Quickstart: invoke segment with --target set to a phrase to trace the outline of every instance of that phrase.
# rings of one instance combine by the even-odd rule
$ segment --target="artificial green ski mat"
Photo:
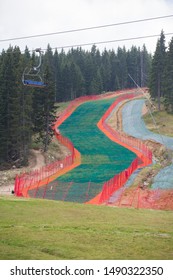
[[[134,153],[110,140],[97,126],[98,122],[109,107],[115,100],[115,98],[109,99],[86,102],[81,105],[73,112],[71,116],[64,121],[59,127],[60,133],[69,139],[73,143],[75,147],[81,154],[81,165],[61,176],[51,183],[57,190],[47,188],[45,198],[51,198],[54,191],[54,199],[61,200],[79,202],[85,202],[91,199],[100,192],[105,181],[107,181],[128,167],[136,156]],[[37,193],[37,197],[42,197],[44,192],[42,188]],[[30,190],[30,194],[32,197],[32,193]]]
[[[81,183],[90,181],[95,183],[107,181],[115,175],[127,168],[131,163],[135,157],[135,154],[121,146],[110,140],[97,126],[98,122],[109,107],[113,103],[115,98],[111,99],[94,101],[85,103],[79,106],[73,113],[70,117],[63,122],[59,128],[61,133],[72,141],[75,147],[81,153],[82,159],[82,164],[76,168],[64,175],[57,179],[59,180],[64,181],[72,181]]]

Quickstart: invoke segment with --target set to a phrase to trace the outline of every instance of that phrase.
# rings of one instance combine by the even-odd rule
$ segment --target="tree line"
[[[119,47],[116,52],[113,50],[105,50],[101,52],[94,44],[90,50],[85,50],[81,48],[73,48],[66,52],[62,49],[59,53],[57,50],[53,52],[49,44],[46,51],[42,56],[42,67],[41,72],[47,87],[41,88],[35,88],[24,86],[21,81],[23,72],[26,66],[31,68],[38,63],[38,56],[34,53],[30,53],[27,46],[24,53],[21,53],[20,48],[16,46],[3,50],[0,56],[0,165],[5,167],[4,163],[13,164],[17,166],[26,165],[28,161],[29,152],[32,141],[40,141],[45,152],[53,136],[52,125],[55,119],[55,103],[58,102],[68,101],[81,96],[94,94],[126,88],[131,88],[135,86],[128,74],[130,74],[138,85],[143,87],[148,85],[148,79],[150,71],[152,58],[144,45],[141,49],[133,45],[130,50]]]
[[[49,63],[49,57],[46,51],[44,60],[48,62],[44,64],[44,77],[47,87],[43,88],[33,88],[24,86],[22,82],[22,75],[26,66],[32,67],[36,63],[38,58],[34,54],[30,55],[27,47],[23,55],[18,47],[9,47],[7,51],[3,50],[0,56],[0,168],[7,168],[13,165],[19,167],[28,164],[29,150],[30,150],[32,141],[41,141],[43,149],[45,152],[53,134],[52,125],[55,118],[54,81]]]
[[[173,113],[173,36],[172,38],[168,44],[168,47],[166,47],[165,42],[165,36],[163,30],[161,32],[160,38],[158,39],[155,52],[153,56],[151,68],[149,85],[151,97],[157,102],[159,111],[161,110],[161,106],[162,104],[168,113]]]
[[[102,92],[118,90],[124,88],[130,88],[135,86],[133,82],[128,75],[129,73],[140,86],[146,86],[148,82],[148,76],[151,64],[151,56],[144,45],[142,49],[133,46],[128,52],[125,48],[118,48],[116,53],[113,49],[108,51],[106,49],[101,53],[94,44],[90,51],[86,51],[81,48],[72,49],[66,54],[63,49],[59,54],[56,50],[52,59],[52,66],[55,70],[55,85],[56,83],[55,95],[56,101],[67,101],[83,95],[97,94]]]

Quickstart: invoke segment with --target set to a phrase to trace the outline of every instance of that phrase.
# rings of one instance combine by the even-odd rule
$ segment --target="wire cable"
[[[160,36],[160,34],[150,35],[134,37],[126,38],[111,40],[97,42],[93,42],[80,44],[72,45],[60,46],[52,48],[50,49],[61,49],[77,47],[89,46],[90,45],[95,45],[107,43],[111,43],[127,41],[134,40],[149,38],[158,37]],[[173,35],[173,32],[164,34],[165,36],[172,35]],[[48,49],[43,49],[41,50],[45,51]]]
[[[124,38],[112,40],[101,41],[97,42],[93,42],[78,44],[69,45],[53,47],[53,49],[51,46],[51,50],[56,50],[60,49],[73,48],[82,47],[91,45],[95,45],[111,43],[121,42],[133,40],[144,39],[156,37],[158,37],[161,35],[159,34],[156,34],[152,35],[140,36],[136,37]],[[173,32],[169,33],[165,33],[164,35],[166,36],[173,35]],[[41,49],[41,51],[47,51],[47,49]],[[36,50],[28,50],[28,52],[32,52]],[[25,53],[25,51],[21,51],[21,53]],[[2,52],[0,53],[1,55],[2,53]]]
[[[156,20],[173,17],[173,15],[163,15],[165,16],[152,17],[150,18],[140,19],[129,21],[122,22],[109,24],[96,26],[82,28],[69,30],[60,31],[49,33],[39,34],[26,36],[20,37],[10,38],[4,39],[0,39],[0,42],[4,42],[18,40],[22,40],[26,39],[42,37],[46,36],[50,36],[63,34],[77,32],[85,31],[89,30],[105,28],[110,27],[122,25],[124,25],[143,22],[149,21]]]

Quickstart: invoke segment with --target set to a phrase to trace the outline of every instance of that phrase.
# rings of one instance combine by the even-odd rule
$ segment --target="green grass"
[[[158,133],[158,129],[161,134],[173,137],[173,131],[172,127],[173,121],[173,114],[169,114],[165,111],[157,111],[153,113],[153,116],[157,125],[157,127],[154,126],[153,120],[150,114],[148,114],[143,117],[146,125],[147,125],[147,128],[156,133]]]
[[[1,197],[0,200],[0,259],[8,260],[11,259],[55,259],[59,260],[68,259],[141,259],[173,259],[173,212],[167,211],[162,211],[144,210],[98,206],[43,200],[20,199]]]

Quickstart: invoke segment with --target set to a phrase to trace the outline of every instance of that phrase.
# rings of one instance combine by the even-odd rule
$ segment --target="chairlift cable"
[[[122,22],[109,24],[96,26],[82,28],[67,30],[54,32],[41,34],[32,35],[19,37],[9,38],[5,39],[1,39],[0,42],[4,42],[18,40],[22,40],[26,39],[42,37],[47,36],[59,35],[62,34],[71,33],[85,31],[89,30],[98,29],[110,27],[122,25],[126,25],[130,24],[143,22],[155,20],[159,20],[160,19],[173,17],[173,15],[166,15],[162,16],[152,17],[150,18],[140,19],[129,21]]]
[[[53,49],[51,46],[51,50],[56,50],[60,49],[73,48],[82,47],[92,45],[97,45],[101,44],[112,43],[128,41],[141,39],[145,39],[149,38],[158,37],[161,35],[159,34],[155,34],[151,35],[142,36],[126,38],[111,40],[97,42],[93,42],[78,44],[69,45],[53,47]],[[173,32],[169,32],[171,33],[165,33],[164,35],[166,36],[173,35]],[[47,49],[42,48],[42,51],[47,51]],[[33,52],[33,50],[28,50],[28,52]],[[25,51],[21,51],[21,53],[25,53]],[[1,55],[2,53],[2,52],[0,53]]]

